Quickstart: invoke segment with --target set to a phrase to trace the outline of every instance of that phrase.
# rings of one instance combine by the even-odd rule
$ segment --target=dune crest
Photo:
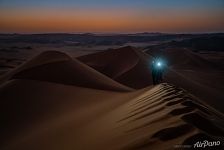
[[[207,140],[224,142],[224,130],[223,125],[224,115],[211,108],[184,90],[173,85],[167,84],[161,84],[151,88],[147,88],[133,92],[124,94],[120,93],[116,93],[109,91],[105,92],[100,90],[94,90],[77,87],[55,86],[54,83],[48,83],[33,81],[27,81],[28,86],[24,86],[27,88],[31,86],[36,87],[40,86],[45,87],[42,91],[58,91],[57,95],[64,93],[70,93],[66,99],[71,99],[62,105],[64,110],[67,108],[71,109],[72,107],[81,108],[75,113],[68,113],[67,111],[60,111],[60,115],[54,119],[47,119],[43,127],[39,126],[32,128],[33,132],[23,132],[23,138],[15,139],[6,147],[11,150],[18,149],[24,150],[29,149],[50,149],[61,150],[66,144],[66,149],[85,149],[98,150],[109,149],[113,150],[122,149],[172,149],[184,144],[191,148],[198,141],[202,141]],[[81,100],[76,104],[70,101],[73,96]],[[86,92],[93,96],[87,102]],[[88,111],[83,111],[87,105],[89,107]],[[74,91],[80,92],[73,95],[71,92]],[[78,123],[82,120],[81,127]],[[16,84],[22,86],[22,82]],[[215,148],[220,148],[224,145],[221,145]],[[97,107],[92,110],[92,106]],[[100,96],[103,100],[98,99]],[[82,119],[84,114],[85,120]],[[42,92],[41,97],[44,96]]]
[[[114,120],[114,124],[116,120],[116,128],[110,133],[108,133],[108,137],[114,137],[113,142],[109,141],[110,145],[116,145],[111,149],[174,149],[180,146],[186,145],[188,148],[192,148],[197,141],[203,142],[204,140],[217,141],[223,143],[214,149],[218,149],[223,147],[224,137],[224,130],[223,125],[224,119],[224,115],[210,107],[183,89],[169,84],[164,83],[156,86],[149,90],[146,90],[137,97],[118,108],[106,118],[113,118],[117,115],[119,116]],[[114,136],[112,132],[116,132],[118,135]]]
[[[117,82],[111,79],[91,68],[75,59],[73,59],[64,53],[55,51],[48,51],[40,54],[18,68],[18,69],[14,70],[8,74],[7,73],[7,78],[12,79],[28,79],[35,80],[52,82],[64,84],[73,85],[90,88],[102,89],[104,90],[131,91],[132,89]]]
[[[104,74],[121,83],[128,86],[136,89],[143,88],[147,86],[152,84],[152,80],[151,75],[150,66],[152,59],[152,57],[133,47],[127,46],[128,47],[124,47],[117,49],[110,49],[106,51],[100,52],[79,57],[77,59],[83,62],[93,68]]]

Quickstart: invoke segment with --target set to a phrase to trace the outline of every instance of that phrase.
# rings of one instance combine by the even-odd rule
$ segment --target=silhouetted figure
[[[153,82],[154,85],[161,83],[163,80],[163,74],[164,68],[164,64],[162,64],[162,63],[159,59],[155,59],[155,61],[154,59],[151,65],[151,69]]]
[[[156,70],[156,66],[155,61],[152,61],[151,68],[152,77],[153,81],[153,85],[156,85],[157,84],[156,73],[157,75]]]

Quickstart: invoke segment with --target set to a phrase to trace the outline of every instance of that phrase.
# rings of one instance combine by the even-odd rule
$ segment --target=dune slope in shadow
[[[84,87],[94,88],[98,89],[124,91],[131,91],[132,89],[117,82],[111,79],[91,68],[75,59],[70,58],[69,56],[63,53],[58,52],[54,51],[47,51],[49,52],[44,52],[29,61],[18,68],[9,73],[5,78],[12,79],[28,79],[35,80],[52,82],[64,84],[73,85]]]
[[[152,84],[152,80],[150,66],[152,59],[150,56],[133,47],[127,46],[128,47],[124,47],[117,49],[111,49],[101,52],[93,54],[91,54],[79,57],[77,59],[83,62],[93,68],[104,74],[117,81],[123,84],[136,89],[143,88],[147,86]]]

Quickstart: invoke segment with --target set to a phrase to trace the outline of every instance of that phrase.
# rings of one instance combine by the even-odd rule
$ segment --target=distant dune
[[[220,64],[217,64],[210,62],[207,60],[201,57],[196,53],[192,52],[190,49],[184,48],[168,48],[164,49],[150,49],[146,52],[149,54],[154,56],[158,56],[164,58],[167,62],[169,66],[170,67],[176,69],[188,69],[193,70],[191,69],[198,70],[204,70],[206,71],[213,70],[221,68],[222,67],[218,65]]]
[[[93,54],[91,54],[83,56],[76,58],[78,59],[86,64],[102,73],[123,84],[136,89],[142,88],[152,84],[151,70],[150,66],[152,59],[153,58],[148,55],[144,54],[144,53],[137,49],[129,46],[118,49],[109,49],[109,50]]]
[[[69,56],[63,53],[52,51],[50,52],[45,52],[36,57],[25,64],[16,70],[15,70],[13,74],[7,76],[11,76],[10,79],[29,79],[42,81],[46,81],[64,84],[73,85],[92,88],[100,89],[124,91],[131,91],[132,89],[116,82],[107,77],[75,59],[70,58]]]
[[[143,149],[151,149],[155,150],[172,149],[184,149],[180,146],[186,146],[189,148],[194,148],[194,144],[199,141],[220,141],[220,144],[213,148],[222,149],[224,145],[224,114],[214,108],[222,109],[223,104],[222,100],[223,96],[219,83],[209,87],[207,81],[210,76],[203,77],[200,73],[204,71],[218,71],[219,67],[213,68],[208,61],[200,58],[193,53],[183,49],[178,52],[175,50],[167,53],[167,58],[171,59],[170,66],[165,73],[164,83],[154,86],[152,84],[150,63],[153,57],[133,47],[125,47],[117,49],[111,49],[101,52],[80,57],[75,59],[62,52],[50,51],[42,53],[31,59],[17,68],[9,72],[0,78],[0,92],[2,127],[0,130],[0,150],[60,150],[64,149],[69,150],[94,150]],[[200,69],[198,74],[194,67],[195,63]],[[194,74],[200,75],[200,77],[194,76]],[[175,66],[175,63],[182,62]]]

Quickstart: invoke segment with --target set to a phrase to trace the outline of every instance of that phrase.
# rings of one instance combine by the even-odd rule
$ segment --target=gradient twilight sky
[[[224,32],[224,0],[0,0],[0,33],[33,33],[56,32],[66,32],[70,33],[81,32],[101,32],[105,33],[116,32],[176,32],[180,33],[197,32]]]

